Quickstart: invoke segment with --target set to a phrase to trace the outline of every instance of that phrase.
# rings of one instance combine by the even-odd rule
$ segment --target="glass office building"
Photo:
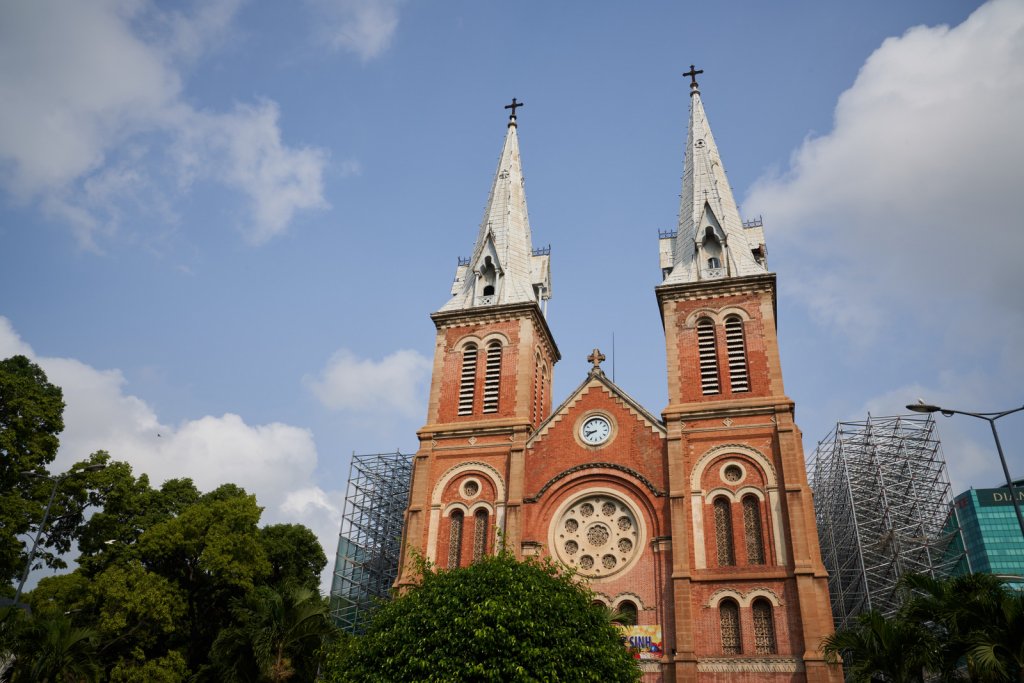
[[[966,547],[970,571],[977,573],[990,573],[1000,575],[1024,577],[1024,536],[1018,522],[1008,487],[991,489],[971,489],[955,497],[954,504]],[[1024,479],[1013,482],[1019,502],[1024,506]]]

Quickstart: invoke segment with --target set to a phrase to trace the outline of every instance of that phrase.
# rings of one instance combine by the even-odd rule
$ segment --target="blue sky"
[[[917,397],[969,411],[1007,408],[1022,403],[1024,320],[1021,229],[1024,144],[1024,2],[922,2],[517,3],[356,0],[155,2],[149,1],[0,3],[0,357],[26,352],[66,389],[67,421],[58,469],[102,447],[155,480],[190,475],[203,490],[231,480],[258,494],[268,521],[299,521],[312,527],[332,554],[350,454],[416,448],[415,430],[423,423],[434,331],[428,315],[446,301],[458,256],[470,254],[504,134],[507,101],[524,100],[519,129],[534,246],[552,244],[553,293],[548,318],[564,358],[555,370],[555,402],[583,380],[590,348],[615,349],[616,381],[656,414],[665,406],[664,341],[652,287],[658,283],[657,232],[676,225],[688,100],[684,71],[697,64],[705,106],[744,218],[764,216],[770,268],[780,276],[779,321],[785,379],[809,453],[838,421],[895,413]],[[999,483],[1001,475],[986,424],[957,417],[938,424],[955,489]],[[1015,474],[1024,475],[1023,413],[999,424]]]

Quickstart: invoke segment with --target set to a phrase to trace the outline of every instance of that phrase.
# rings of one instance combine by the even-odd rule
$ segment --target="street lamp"
[[[80,469],[64,473],[56,477],[52,477],[30,473],[25,473],[32,476],[51,479],[53,484],[50,496],[41,521],[38,528],[21,578],[12,604],[17,607],[26,582],[38,547],[39,541],[47,521],[58,487],[63,480],[72,474],[83,472],[93,472],[105,469],[105,464],[100,463],[86,466]]]
[[[928,404],[922,401],[917,404],[912,404],[905,406],[909,410],[920,413],[933,413],[938,412],[947,417],[957,414],[965,415],[985,420],[989,422],[1007,484],[1022,534],[1024,537],[1024,516],[1004,455],[996,428],[995,421],[1008,415],[1024,410],[1024,406],[1000,412],[978,413],[954,410]]]

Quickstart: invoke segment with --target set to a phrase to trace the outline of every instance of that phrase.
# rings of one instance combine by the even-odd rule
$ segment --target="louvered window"
[[[740,625],[738,604],[734,600],[726,599],[719,604],[722,647],[723,654],[730,655],[737,655],[742,653]]]
[[[726,340],[731,390],[733,393],[750,391],[749,381],[742,319],[737,316],[731,316],[725,321]]]
[[[459,566],[461,561],[461,557],[463,526],[464,517],[462,511],[452,511],[450,518],[449,548],[448,557],[448,568],[455,568]]]
[[[760,509],[760,503],[755,495],[747,495],[742,502],[745,539],[748,563],[756,565],[761,565],[765,563],[765,558]]]
[[[476,377],[476,373],[478,350],[476,344],[467,344],[463,350],[463,354],[459,398],[458,415],[470,415],[473,411]]]
[[[538,399],[537,418],[537,424],[544,418],[545,412],[545,401],[546,379],[546,368],[542,363],[540,370],[540,383]]]
[[[724,497],[718,497],[713,503],[718,566],[735,566],[735,558],[730,501]]]
[[[487,553],[487,543],[489,520],[489,516],[486,510],[480,509],[474,515],[474,534],[473,557],[474,561],[478,560]]]
[[[756,654],[763,655],[777,654],[777,650],[772,606],[766,599],[760,598],[753,602],[752,607],[754,628],[755,648]]]
[[[500,342],[493,342],[487,346],[483,407],[483,413],[493,413],[498,411],[500,388],[501,362],[502,348]]]
[[[702,394],[706,395],[716,394],[720,392],[714,323],[709,318],[703,318],[697,322],[697,333]]]
[[[541,362],[539,354],[535,359],[534,382],[533,401],[531,415],[531,424],[537,425],[540,411],[540,388],[541,384],[540,380]]]

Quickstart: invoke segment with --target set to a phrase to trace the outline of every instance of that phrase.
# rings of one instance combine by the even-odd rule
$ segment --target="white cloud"
[[[398,25],[399,18],[398,7],[401,0],[313,0],[313,4],[319,9],[323,20],[320,30],[324,41],[333,49],[342,49],[357,54],[364,62],[375,58],[388,48]]]
[[[72,358],[35,357],[30,346],[22,341],[7,319],[0,315],[0,359],[19,353],[30,357],[43,368],[51,382],[63,388],[66,405],[60,451],[50,470],[61,471],[99,449],[108,451],[114,459],[130,463],[136,475],[148,474],[154,487],[171,478],[190,477],[201,491],[209,491],[226,482],[234,483],[254,494],[265,509],[262,523],[289,522],[305,524],[315,532],[329,558],[336,548],[342,492],[321,490],[316,482],[317,452],[313,434],[307,429],[276,422],[257,425],[248,424],[240,415],[204,416],[174,425],[164,423],[144,400],[127,392],[125,378],[119,370],[99,370]]]
[[[318,378],[306,377],[305,382],[322,404],[331,409],[366,414],[385,414],[394,412],[407,417],[420,417],[425,411],[423,397],[425,386],[431,367],[431,361],[414,350],[399,350],[378,361],[360,358],[347,349],[341,349],[333,355]]]
[[[917,27],[884,42],[866,61],[853,85],[838,100],[832,132],[807,139],[794,153],[787,174],[760,179],[745,201],[746,215],[763,214],[770,225],[777,265],[784,264],[792,288],[784,294],[801,298],[822,322],[847,339],[866,345],[893,342],[892,325],[911,320],[927,338],[966,353],[1002,354],[1009,363],[1024,340],[1024,271],[1020,267],[1024,233],[1020,228],[1020,160],[1024,155],[1020,123],[1024,118],[1024,2],[997,0],[984,5],[957,27]]]
[[[147,0],[88,2],[41,0],[29,3],[6,3],[0,6],[0,134],[0,183],[21,202],[36,201],[51,215],[70,224],[81,245],[98,250],[98,238],[117,233],[119,209],[127,195],[113,190],[130,188],[134,197],[142,190],[156,199],[136,199],[136,204],[169,204],[145,175],[146,155],[171,154],[184,189],[196,177],[237,188],[247,199],[252,211],[242,230],[250,242],[258,244],[285,230],[297,210],[324,207],[322,175],[327,156],[321,150],[290,147],[282,143],[278,107],[272,102],[237,106],[230,112],[198,111],[184,100],[182,68],[226,32],[240,0],[200,3],[194,15],[162,11]]]
[[[278,124],[279,110],[275,103],[267,101],[257,106],[239,105],[229,114],[194,113],[185,127],[182,143],[177,150],[191,177],[209,175],[244,193],[251,201],[252,222],[242,230],[252,244],[261,244],[286,230],[296,210],[324,207],[322,174],[327,155],[321,150],[310,148],[290,148],[282,144]]]

